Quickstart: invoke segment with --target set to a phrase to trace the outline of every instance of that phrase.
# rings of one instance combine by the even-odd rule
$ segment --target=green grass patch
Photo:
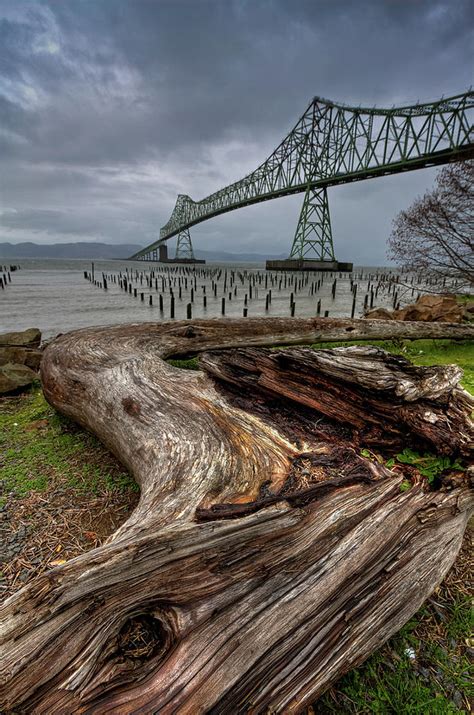
[[[40,388],[34,387],[30,392],[14,400],[3,401],[0,413],[0,468],[4,494],[13,491],[20,497],[32,491],[44,491],[60,481],[62,488],[73,488],[79,491],[91,493],[138,491],[138,487],[134,481],[94,436],[82,430],[70,420],[60,415],[48,405]]]
[[[199,370],[199,361],[197,356],[192,358],[184,359],[171,359],[167,360],[167,363],[175,367],[191,370]]]
[[[467,304],[474,303],[474,294],[464,293],[462,294],[456,294],[456,298],[457,302],[463,305]]]

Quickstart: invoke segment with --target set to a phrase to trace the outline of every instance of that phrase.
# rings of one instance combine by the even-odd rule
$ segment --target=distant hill
[[[84,242],[53,244],[39,244],[32,242],[26,242],[14,244],[4,242],[0,244],[0,259],[43,258],[69,259],[73,258],[82,259],[126,259],[140,250],[142,246],[130,244],[110,244],[95,242]],[[246,252],[240,253],[233,253],[222,251],[208,251],[197,249],[195,251],[196,258],[204,259],[210,261],[235,262],[262,262],[268,259],[286,258],[286,254],[263,254]],[[172,257],[174,248],[171,249],[169,257]]]
[[[126,258],[143,248],[139,245],[125,244],[108,244],[96,242],[84,242],[53,244],[38,244],[31,242],[25,242],[16,244],[6,243],[0,243],[0,258],[49,258],[64,259],[73,258],[84,259],[95,258],[99,259]]]

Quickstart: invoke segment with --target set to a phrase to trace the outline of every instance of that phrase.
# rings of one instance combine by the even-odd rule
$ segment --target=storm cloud
[[[46,2],[3,0],[0,6],[0,154],[2,165],[0,190],[1,240],[51,242],[81,240],[149,244],[172,212],[177,193],[187,193],[197,200],[248,173],[266,158],[299,117],[315,94],[351,104],[388,106],[432,99],[461,92],[471,85],[473,5],[469,0],[370,0],[326,2],[311,0],[72,0]],[[423,170],[329,190],[336,253],[341,260],[383,264],[392,217],[433,184],[435,170]],[[194,227],[192,233],[196,248],[277,253],[289,251],[303,196],[293,196],[227,214]]]

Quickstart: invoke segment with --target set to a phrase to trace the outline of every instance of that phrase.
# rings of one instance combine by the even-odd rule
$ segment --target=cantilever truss
[[[175,258],[181,260],[183,259],[194,260],[194,253],[189,229],[185,227],[178,235],[177,241]]]
[[[319,261],[335,261],[328,200],[326,187],[320,188],[309,186],[306,192],[290,255],[290,258],[302,259],[315,257]]]
[[[317,194],[315,190],[338,184],[460,160],[474,156],[473,116],[474,112],[474,92],[470,91],[459,95],[429,103],[388,109],[352,107],[315,97],[293,129],[270,156],[254,171],[242,179],[197,202],[186,195],[179,195],[170,219],[160,231],[160,239],[136,254],[132,258],[147,258],[160,243],[198,223],[225,212],[256,203],[300,192],[307,192],[305,202],[312,201]],[[317,251],[328,246],[328,241],[320,234]],[[303,235],[308,228],[302,225]]]

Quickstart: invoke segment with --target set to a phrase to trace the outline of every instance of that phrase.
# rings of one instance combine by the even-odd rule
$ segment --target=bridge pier
[[[318,188],[308,184],[305,195],[289,258],[298,260],[315,259],[321,262],[335,262],[328,198],[326,187]]]
[[[205,260],[195,259],[191,243],[191,251],[187,245],[187,238],[185,237],[180,240],[178,236],[178,243],[175,258],[168,258],[168,248],[165,243],[158,245],[158,252],[156,248],[141,256],[140,256],[138,260],[150,261],[162,263],[195,264],[205,264]],[[188,230],[189,244],[190,242],[189,232]]]
[[[176,251],[175,258],[177,260],[183,259],[195,261],[194,252],[191,239],[190,232],[188,228],[187,228],[179,232],[177,239]]]
[[[330,271],[335,272],[352,271],[353,263],[340,262],[336,260],[334,251],[328,199],[326,187],[318,188],[308,184],[305,195],[289,258],[282,260],[270,260],[266,262],[266,270],[321,271]]]
[[[166,244],[163,244],[159,246],[159,262],[167,262],[168,260],[168,248]]]

